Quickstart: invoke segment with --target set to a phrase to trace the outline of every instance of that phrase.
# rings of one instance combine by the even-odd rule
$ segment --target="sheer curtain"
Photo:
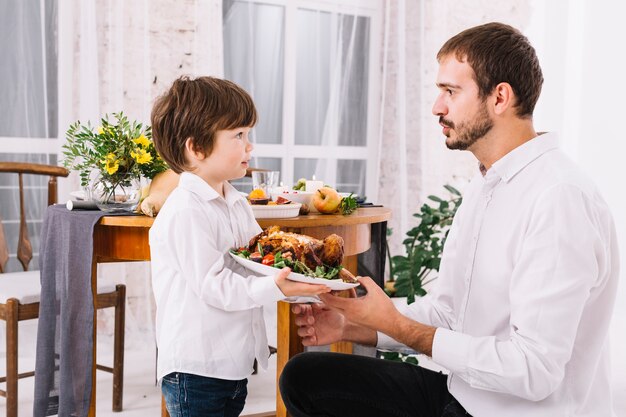
[[[302,145],[367,147],[367,137],[369,71],[370,17],[299,9],[297,15],[298,39],[296,79],[296,127],[295,143]],[[350,159],[350,154],[345,157],[329,163],[323,159],[309,160],[312,165],[309,172],[302,170],[298,177],[311,177],[311,172],[318,178],[334,178],[338,188],[364,195],[366,178],[366,160]]]
[[[255,143],[272,144],[282,144],[284,56],[284,7],[279,5],[261,4],[245,1],[230,0],[224,2],[223,10],[225,55],[224,62],[224,72],[228,78],[241,85],[254,99],[260,118],[252,134]]]
[[[303,177],[316,177],[336,186],[342,191],[353,191],[363,195],[366,189],[368,170],[368,146],[378,132],[368,133],[370,89],[371,14],[357,14],[354,6],[341,8],[304,2],[280,2],[269,4],[248,0],[225,0],[224,5],[224,59],[225,77],[243,86],[253,97],[261,116],[252,136],[258,146],[252,163],[258,167],[281,170],[283,181],[288,185]],[[337,147],[347,147],[347,151],[339,152]]]
[[[24,1],[5,1],[0,3],[0,52],[3,58],[3,63],[0,67],[0,123],[0,137],[48,138],[56,136],[56,42],[54,35],[56,28],[56,2],[43,3],[39,0],[26,0]],[[52,80],[52,86],[47,84]]]
[[[37,0],[19,2],[0,2],[0,54],[2,61],[0,68],[0,150],[0,161],[18,161],[51,164],[56,164],[54,141],[47,138],[55,138],[57,133],[57,86],[56,79],[57,69],[56,14],[56,1],[44,2]],[[7,266],[8,271],[22,270],[14,256],[17,245],[18,197],[16,176],[8,177],[5,173],[0,180],[0,214],[5,224],[5,231],[12,257]],[[44,195],[47,180],[26,176],[25,180],[28,186],[25,197],[28,219],[39,220],[47,201]],[[30,267],[37,268],[39,223],[35,222],[29,231],[33,241],[34,257]]]

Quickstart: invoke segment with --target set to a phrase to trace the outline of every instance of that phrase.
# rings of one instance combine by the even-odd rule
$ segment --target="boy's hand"
[[[281,269],[279,273],[273,278],[281,291],[286,297],[295,296],[308,296],[317,295],[330,292],[331,290],[328,286],[324,285],[312,284],[305,283],[288,280],[287,277],[290,273],[291,269],[287,267]]]

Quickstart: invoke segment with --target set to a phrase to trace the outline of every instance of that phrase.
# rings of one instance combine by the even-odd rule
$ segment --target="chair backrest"
[[[49,176],[48,187],[48,197],[47,201],[48,205],[56,203],[57,199],[57,177],[68,177],[69,171],[62,167],[49,165],[29,163],[11,162],[0,162],[0,173],[12,173],[18,175],[19,191],[20,220],[18,244],[17,249],[17,257],[24,270],[27,271],[32,255],[32,246],[29,239],[25,213],[23,174],[45,175]],[[9,258],[9,254],[7,242],[2,224],[2,220],[0,217],[0,273],[4,272],[4,270]]]

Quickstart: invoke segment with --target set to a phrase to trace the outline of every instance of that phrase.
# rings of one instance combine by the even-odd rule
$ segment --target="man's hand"
[[[303,346],[312,346],[325,345],[337,342],[343,340],[344,332],[346,325],[345,318],[339,312],[329,309],[322,305],[318,304],[307,305],[303,304],[295,304],[292,308],[292,312],[296,315],[295,319],[295,323],[298,327],[298,334],[302,339]]]
[[[342,298],[327,294],[320,294],[320,299],[331,309],[341,314],[348,323],[352,323],[354,327],[370,329],[372,331],[379,331],[416,350],[431,356],[434,337],[437,328],[416,322],[401,314],[381,288],[369,277],[358,277],[359,282],[367,291],[367,295],[359,298]]]
[[[377,284],[370,277],[358,277],[359,282],[367,291],[367,295],[359,298],[342,298],[327,294],[320,295],[320,299],[329,307],[341,313],[347,320],[358,325],[366,327],[373,330],[388,333],[393,324],[400,314],[395,307],[389,298]]]
[[[330,292],[331,290],[328,286],[324,285],[312,284],[298,282],[287,279],[287,277],[290,273],[291,269],[287,267],[281,269],[279,273],[274,278],[277,285],[283,294],[288,297],[293,296],[312,296]]]

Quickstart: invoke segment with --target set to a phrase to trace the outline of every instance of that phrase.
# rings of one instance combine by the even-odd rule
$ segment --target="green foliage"
[[[380,351],[379,354],[380,358],[386,360],[398,362],[408,363],[417,366],[419,362],[416,354],[407,354],[395,351]]]
[[[155,175],[168,169],[167,165],[158,154],[151,139],[151,128],[135,121],[130,122],[124,114],[121,112],[112,114],[114,119],[111,123],[107,115],[101,119],[101,126],[94,130],[90,124],[84,125],[79,121],[71,124],[66,134],[66,142],[63,146],[63,163],[66,168],[78,171],[81,179],[81,186],[87,186],[92,172],[100,172],[101,182],[111,184],[113,189],[118,185],[126,186],[131,179],[138,179],[142,177],[152,179]]]
[[[448,200],[432,195],[427,198],[436,203],[436,207],[426,203],[421,206],[419,213],[413,215],[421,219],[419,224],[406,232],[406,238],[403,242],[406,254],[391,257],[390,267],[391,271],[390,277],[395,281],[395,296],[406,296],[408,304],[414,303],[416,296],[424,296],[426,292],[423,287],[435,277],[429,278],[433,271],[439,271],[442,250],[455,214],[462,201],[461,193],[451,186],[445,184],[444,188],[452,194]]]
[[[347,215],[351,214],[358,208],[358,204],[356,199],[354,198],[352,192],[350,195],[341,199],[340,205],[339,209],[342,215]]]

